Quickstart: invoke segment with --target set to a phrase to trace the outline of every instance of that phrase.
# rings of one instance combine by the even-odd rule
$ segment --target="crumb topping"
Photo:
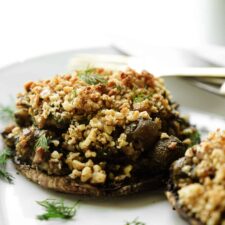
[[[179,204],[187,209],[189,214],[200,220],[203,224],[214,225],[225,224],[225,219],[224,215],[225,209],[225,131],[219,130],[209,135],[207,140],[203,141],[200,145],[196,145],[186,151],[184,162],[181,167],[174,167],[174,171],[178,178],[176,181],[176,186],[178,190]]]
[[[8,134],[7,138],[14,143],[17,155],[34,167],[44,171],[49,174],[66,175],[81,182],[95,184],[103,184],[109,181],[118,182],[131,178],[138,166],[144,151],[150,151],[159,139],[167,139],[172,135],[185,142],[191,143],[190,136],[195,130],[188,122],[179,115],[176,104],[171,101],[171,96],[165,88],[162,80],[145,71],[139,73],[131,69],[124,71],[113,71],[100,68],[93,68],[83,71],[76,71],[71,74],[59,75],[47,80],[26,83],[24,87],[25,91],[17,95],[17,110],[15,114],[17,124],[13,130]],[[147,133],[143,130],[149,131],[149,138],[142,138]],[[176,148],[176,143],[171,143],[170,148]],[[189,129],[189,133],[184,130]]]

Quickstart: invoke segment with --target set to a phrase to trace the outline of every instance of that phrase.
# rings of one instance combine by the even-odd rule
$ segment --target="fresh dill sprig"
[[[11,156],[12,155],[10,150],[6,148],[6,149],[3,150],[0,155],[0,178],[9,182],[10,183],[12,183],[13,179],[13,176],[9,173],[6,171],[6,165],[7,161]]]
[[[47,199],[43,201],[38,201],[36,202],[44,208],[46,212],[43,214],[37,216],[38,219],[41,220],[48,220],[53,218],[70,219],[74,217],[77,211],[78,201],[74,204],[71,206],[66,206],[63,199],[59,200],[51,199]]]
[[[34,149],[35,147],[35,149],[40,148],[44,149],[46,151],[50,150],[49,149],[49,138],[45,136],[47,135],[44,133],[42,133],[38,138],[35,143]]]
[[[7,148],[5,148],[0,154],[0,165],[5,165],[7,161],[11,156],[12,155],[11,150],[10,150]]]
[[[6,171],[5,167],[0,167],[0,178],[9,182],[9,183],[13,183],[13,181],[14,177],[8,172]]]
[[[88,68],[90,69],[87,69],[83,71],[79,71],[78,73],[78,77],[85,82],[90,85],[96,85],[100,83],[105,84],[107,83],[107,80],[102,76],[104,75],[97,74],[93,68]]]
[[[134,220],[130,222],[126,222],[126,224],[124,225],[146,225],[146,223],[139,221],[138,218],[135,218]]]
[[[9,120],[14,120],[14,109],[13,107],[8,105],[9,106],[4,105],[0,105],[0,119]]]

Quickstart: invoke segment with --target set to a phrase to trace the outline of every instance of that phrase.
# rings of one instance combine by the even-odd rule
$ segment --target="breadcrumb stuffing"
[[[187,136],[181,132],[185,129],[190,127],[188,121],[182,119],[176,109],[177,105],[171,101],[171,97],[162,80],[155,77],[146,71],[139,73],[131,69],[123,71],[113,71],[100,68],[90,68],[83,71],[75,71],[70,74],[59,75],[47,80],[28,82],[24,85],[24,92],[17,95],[17,110],[16,114],[17,124],[7,137],[15,146],[17,156],[31,162],[31,166],[49,174],[66,175],[78,182],[96,184],[104,184],[110,180],[121,182],[131,178],[144,151],[149,150],[136,139],[142,139],[142,135],[135,134],[136,138],[134,141],[128,133],[134,129],[142,130],[138,125],[147,121],[151,124],[153,123],[158,132],[149,143],[154,144],[159,138],[164,139],[174,135],[178,137],[183,141]],[[43,132],[48,151],[44,152],[34,148],[35,144]],[[36,162],[31,154],[29,149],[33,149]],[[171,149],[176,144],[171,143]],[[191,127],[189,134],[193,132]],[[26,117],[26,123],[23,122]]]
[[[174,172],[179,175],[180,171],[185,174],[180,179],[176,180],[176,186],[178,190],[179,204],[187,210],[189,215],[191,215],[197,219],[203,224],[210,225],[214,225],[225,224],[225,219],[224,215],[225,209],[225,131],[216,130],[218,131],[210,134],[207,139],[200,144],[186,150],[184,165],[180,168],[174,167]]]

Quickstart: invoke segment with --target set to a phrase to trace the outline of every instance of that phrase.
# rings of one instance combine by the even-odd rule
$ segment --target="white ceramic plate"
[[[14,175],[15,180],[13,185],[0,181],[0,225],[14,225],[18,224],[29,225],[45,224],[56,225],[65,224],[90,225],[124,225],[126,221],[131,221],[137,217],[148,225],[184,225],[186,224],[176,213],[167,202],[163,193],[158,192],[148,193],[120,199],[107,199],[103,200],[87,199],[82,199],[76,217],[72,220],[67,221],[61,220],[54,220],[46,222],[38,221],[35,216],[42,213],[42,208],[35,202],[49,198],[64,198],[67,202],[72,202],[81,198],[69,195],[65,195],[43,189],[37,185],[27,180],[22,176],[17,174],[13,166],[9,164],[8,169]],[[224,109],[225,103],[225,98],[212,95],[194,87],[182,80],[173,78],[166,80],[167,87],[171,90],[175,100],[179,102],[182,106],[182,111],[190,115],[191,121],[199,127],[204,134],[217,128],[225,129],[225,113]],[[13,65],[0,70],[0,103],[8,103],[10,95],[15,96],[17,92],[22,91],[23,83],[29,80],[35,80],[49,77],[55,74],[65,72],[69,61],[77,52],[65,52],[37,58]],[[107,49],[99,49],[98,52],[103,53],[107,53]],[[1,128],[5,125],[1,124]],[[0,148],[2,144],[0,141]]]

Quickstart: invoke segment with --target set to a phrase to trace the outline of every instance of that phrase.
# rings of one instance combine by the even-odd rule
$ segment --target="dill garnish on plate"
[[[130,222],[126,222],[126,224],[124,225],[146,225],[146,223],[139,221],[138,218],[135,218],[134,220]]]
[[[146,225],[146,223],[144,223],[138,220],[138,218],[135,218],[134,220],[130,222],[126,222],[126,224],[124,225]]]
[[[5,148],[0,154],[0,179],[2,179],[8,181],[10,183],[14,182],[13,181],[13,177],[10,173],[6,171],[6,167],[7,161],[11,156],[11,151],[9,149]]]
[[[13,177],[10,173],[6,171],[6,167],[7,161],[11,156],[11,150],[7,148],[5,148],[1,151],[0,152],[0,179],[7,181],[10,183],[14,182],[13,181]],[[5,121],[13,121],[14,119],[14,107],[11,105],[4,105],[0,104],[0,120]]]
[[[74,205],[69,206],[65,205],[65,204],[63,199],[59,200],[51,199],[47,199],[42,201],[37,201],[38,204],[42,206],[45,210],[46,212],[43,214],[37,216],[38,219],[41,220],[47,220],[55,218],[68,219],[72,219],[76,214],[79,201],[78,203],[78,201],[73,204]]]
[[[14,118],[14,111],[13,107],[9,106],[0,105],[0,119],[2,119],[13,120]]]

